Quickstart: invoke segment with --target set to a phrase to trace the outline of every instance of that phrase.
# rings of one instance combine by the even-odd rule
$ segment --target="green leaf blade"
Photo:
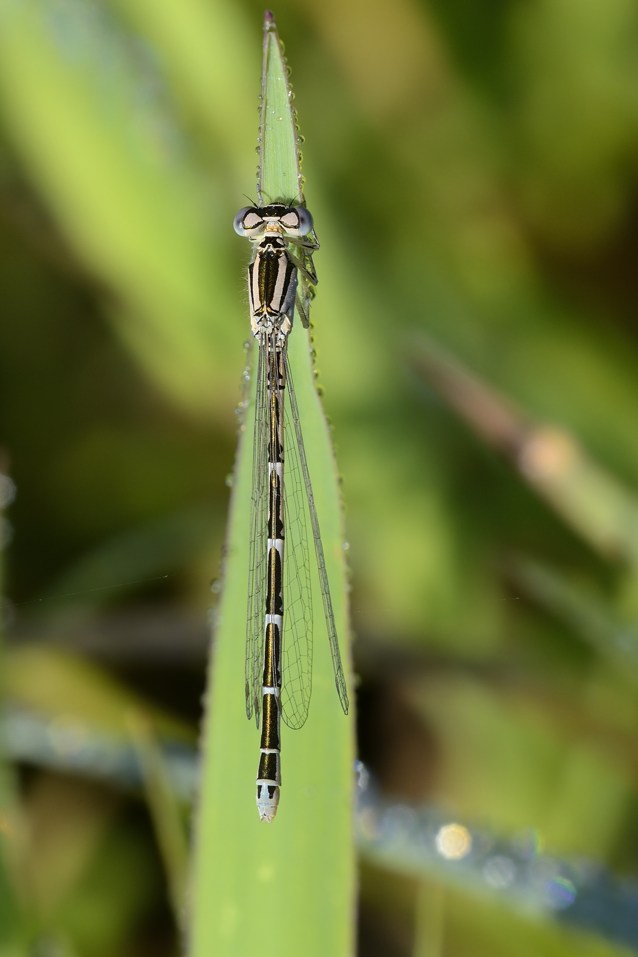
[[[259,150],[258,195],[260,202],[294,201],[303,199],[299,157],[298,132],[287,66],[273,16],[268,10],[264,19],[262,95]]]
[[[259,739],[254,723],[246,720],[243,693],[244,652],[250,529],[254,391],[254,376],[236,464],[223,584],[207,698],[203,774],[196,837],[191,956],[261,953],[262,957],[295,955],[345,957],[353,952],[355,873],[353,828],[354,750],[354,721],[342,713],[336,689],[318,579],[313,582],[314,654],[312,698],[308,720],[299,732],[282,726],[282,787],[279,811],[273,824],[260,823],[255,802]],[[344,558],[341,501],[329,433],[317,394],[308,337],[298,318],[289,339],[288,352],[304,434],[306,450],[346,675],[350,673],[343,640],[348,633],[346,568]],[[258,186],[260,200],[302,200],[297,128],[286,66],[272,15],[266,14]]]

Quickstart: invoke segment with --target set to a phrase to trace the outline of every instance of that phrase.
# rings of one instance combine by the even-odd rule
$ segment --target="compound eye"
[[[254,207],[243,207],[236,215],[233,222],[234,229],[237,234],[244,237],[255,231],[258,228],[263,225],[263,219]]]
[[[296,229],[299,236],[307,236],[313,229],[313,219],[311,213],[304,207],[295,207],[294,212],[297,214],[298,222]]]
[[[305,207],[297,207],[296,209],[299,219],[298,231],[300,236],[307,236],[313,229],[313,219],[311,214]]]
[[[313,223],[311,214],[303,207],[295,207],[287,210],[280,218],[280,222],[286,231],[290,236],[299,237],[307,235],[313,229]]]

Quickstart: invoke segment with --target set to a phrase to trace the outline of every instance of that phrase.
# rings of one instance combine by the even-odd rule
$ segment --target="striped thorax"
[[[248,269],[251,327],[254,337],[275,332],[280,338],[286,338],[292,327],[298,275],[297,265],[289,253],[289,244],[308,235],[313,229],[312,217],[304,207],[292,207],[281,204],[273,204],[262,208],[246,207],[239,211],[234,221],[235,231],[240,235],[249,238],[253,246],[253,255]]]

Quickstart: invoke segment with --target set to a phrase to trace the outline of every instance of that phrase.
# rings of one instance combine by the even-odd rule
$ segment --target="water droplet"
[[[214,594],[219,594],[222,589],[222,583],[220,579],[212,579],[210,586],[210,591]]]
[[[470,852],[472,845],[472,840],[470,832],[464,825],[457,823],[449,823],[440,827],[435,837],[435,845],[438,852],[441,856],[448,860],[459,860],[466,856]]]
[[[417,813],[415,809],[405,805],[397,804],[387,808],[383,814],[381,824],[386,840],[396,840],[401,841],[405,839],[413,829],[417,819]]]
[[[225,481],[225,485],[230,488],[232,488],[234,483],[234,477],[232,473],[230,473],[226,476]]]
[[[513,860],[503,855],[495,855],[487,860],[483,868],[483,872],[486,882],[492,887],[499,890],[510,886],[514,881],[516,874],[516,867]]]
[[[356,786],[359,791],[366,791],[370,784],[370,775],[364,763],[359,760],[355,760],[354,766]]]
[[[545,904],[553,910],[564,910],[572,905],[576,899],[576,888],[573,881],[560,872],[557,867],[549,862],[547,867],[540,869],[547,872],[543,882],[543,900]],[[554,873],[550,873],[553,869]]]
[[[572,881],[566,877],[562,876],[556,876],[545,883],[544,890],[544,895],[547,905],[554,910],[563,910],[569,907],[574,901],[577,895],[576,887]]]
[[[531,828],[515,837],[512,843],[513,851],[525,861],[532,862],[538,859],[541,853],[542,847],[542,841],[540,832],[536,829]]]

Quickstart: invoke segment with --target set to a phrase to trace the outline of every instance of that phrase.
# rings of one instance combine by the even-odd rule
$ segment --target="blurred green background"
[[[636,787],[638,711],[638,356],[635,314],[638,223],[638,8],[628,0],[408,1],[282,3],[274,10],[291,67],[305,146],[306,197],[323,247],[315,259],[320,281],[313,313],[317,368],[343,481],[359,693],[359,749],[389,797],[425,801],[507,837],[532,831],[548,854],[589,859],[620,875],[638,872]],[[232,216],[254,195],[262,5],[228,0],[33,0],[0,6],[0,441],[2,462],[18,490],[7,514],[12,532],[5,551],[8,638],[4,680],[8,709],[28,709],[59,730],[66,726],[127,737],[126,710],[145,698],[162,731],[185,743],[195,741],[209,640],[206,620],[222,555],[248,327],[244,275],[246,248],[232,232]],[[26,880],[37,921],[65,955],[174,955],[178,945],[153,828],[139,792],[30,762],[20,763]],[[439,950],[416,933],[421,898],[413,883],[369,866],[361,874],[361,953],[465,955],[619,953],[599,940],[527,922],[458,893],[444,906]]]

